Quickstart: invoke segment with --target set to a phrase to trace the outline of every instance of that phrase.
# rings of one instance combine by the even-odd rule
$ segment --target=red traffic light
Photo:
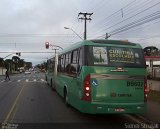
[[[49,49],[49,42],[45,42],[45,45],[46,49]]]

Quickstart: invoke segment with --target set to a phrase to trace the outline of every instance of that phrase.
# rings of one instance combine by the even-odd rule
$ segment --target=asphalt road
[[[136,121],[125,115],[95,115],[83,114],[71,107],[67,107],[64,102],[62,98],[55,92],[54,93],[46,83],[44,79],[44,73],[32,73],[27,75],[23,74],[19,74],[9,77],[12,79],[9,81],[4,81],[4,77],[0,77],[0,121],[2,127],[7,125],[4,123],[13,123],[16,125],[8,125],[11,126],[17,126],[23,128],[46,128],[66,128],[75,129],[79,128],[96,129],[108,129],[113,128],[111,129],[130,128],[132,124],[136,125]]]

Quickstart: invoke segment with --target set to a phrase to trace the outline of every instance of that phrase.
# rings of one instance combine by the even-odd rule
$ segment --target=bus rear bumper
[[[147,110],[147,106],[146,103],[107,103],[103,104],[99,103],[94,103],[84,102],[83,106],[82,106],[80,111],[84,113],[93,114],[145,114]]]

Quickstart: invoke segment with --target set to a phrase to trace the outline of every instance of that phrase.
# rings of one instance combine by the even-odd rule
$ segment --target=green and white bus
[[[142,113],[142,114],[146,112],[147,90],[146,69],[146,65],[143,53],[143,49],[139,44],[122,41],[112,40],[100,40],[85,40],[77,43],[73,45],[68,49],[64,50],[57,56],[49,61],[48,60],[50,70],[46,74],[46,79],[49,84],[54,89],[64,98],[66,104],[72,106],[80,111],[80,112],[92,114],[97,114],[120,113]]]

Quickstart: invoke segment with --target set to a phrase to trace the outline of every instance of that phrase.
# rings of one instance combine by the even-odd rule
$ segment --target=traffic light
[[[46,49],[49,49],[49,42],[45,42],[45,45]]]

